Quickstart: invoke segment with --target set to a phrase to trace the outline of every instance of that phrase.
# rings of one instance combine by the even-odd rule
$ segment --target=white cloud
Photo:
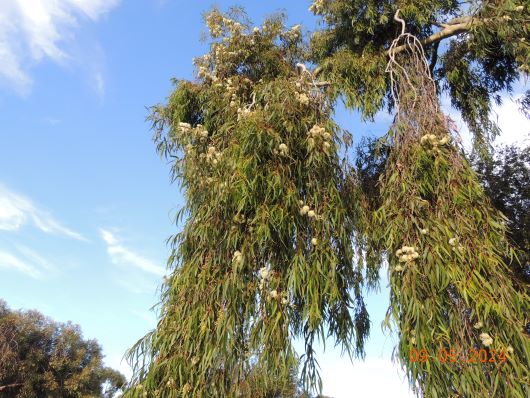
[[[79,240],[87,241],[82,235],[64,226],[47,212],[39,208],[29,199],[0,186],[0,230],[11,231],[16,231],[29,222],[32,222],[37,228],[46,233],[61,235]]]
[[[353,396],[366,397],[378,397],[411,398],[416,397],[410,390],[406,379],[402,371],[388,359],[376,358],[368,358],[364,361],[357,361],[352,364],[346,358],[339,361],[320,361],[322,369],[321,374],[324,381],[323,391],[324,395],[336,398],[348,398]],[[355,390],[355,394],[351,393]]]
[[[42,275],[39,270],[18,257],[10,253],[0,250],[0,268],[11,268],[23,273],[33,278],[38,278]]]
[[[517,101],[523,94],[517,94],[512,98],[506,94],[502,99],[501,105],[494,105],[492,108],[491,120],[497,123],[502,132],[495,140],[492,144],[511,145],[524,145],[530,143],[530,121],[520,110]],[[467,151],[471,150],[472,144],[472,136],[468,129],[459,112],[450,106],[449,98],[446,95],[442,100],[442,107],[447,114],[454,120],[458,128],[461,140],[464,147]]]
[[[94,22],[117,5],[120,0],[1,0],[0,5],[0,67],[0,77],[21,94],[28,93],[32,82],[28,68],[32,64],[37,63],[47,58],[57,63],[64,63],[69,59],[69,55],[63,48],[64,44],[73,39],[75,30],[79,27],[80,23],[87,20]]]
[[[522,145],[529,142],[530,134],[530,122],[520,110],[517,101],[523,95],[519,95],[514,98],[505,98],[500,106],[494,106],[493,110],[494,114],[492,119],[496,121],[503,132],[495,141],[494,143],[512,145],[510,144]]]
[[[165,270],[154,262],[134,252],[120,243],[118,238],[111,232],[104,229],[100,229],[101,235],[107,246],[107,251],[113,263],[123,265],[130,265],[141,270],[158,276],[162,276],[165,274]]]

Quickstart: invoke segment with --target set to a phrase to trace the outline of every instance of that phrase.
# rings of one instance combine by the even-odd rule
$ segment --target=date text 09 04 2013
[[[506,362],[507,358],[505,351],[499,351],[492,349],[488,350],[484,349],[470,349],[465,352],[460,352],[453,349],[440,349],[435,355],[431,355],[426,349],[416,349],[412,348],[409,353],[409,358],[410,362],[425,362],[433,360],[437,360],[443,363],[449,362],[450,363],[499,363]]]

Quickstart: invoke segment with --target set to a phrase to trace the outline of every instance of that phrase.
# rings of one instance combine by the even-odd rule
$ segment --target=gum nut
[[[313,246],[317,245],[318,242],[317,238],[312,238],[311,242]]]
[[[307,214],[310,218],[316,217],[315,216],[315,212],[313,210],[309,210]]]
[[[303,206],[304,202],[301,200],[299,200],[299,205]]]

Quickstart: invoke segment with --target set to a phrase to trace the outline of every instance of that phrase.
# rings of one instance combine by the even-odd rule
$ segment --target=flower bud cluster
[[[205,156],[207,162],[211,163],[212,165],[216,165],[219,161],[221,157],[221,152],[217,151],[217,149],[213,146],[209,146],[207,152]]]
[[[438,138],[435,134],[426,134],[421,137],[420,141],[422,145],[425,145],[429,147],[428,153],[431,154],[435,153],[439,154],[441,152],[439,148],[439,147],[444,145],[448,143],[450,141],[450,137],[447,133],[443,138],[439,139]]]
[[[287,156],[289,151],[288,148],[288,147],[285,143],[281,143],[278,148],[279,154],[282,156]]]
[[[242,262],[242,253],[239,251],[235,251],[232,258],[232,263],[234,263],[236,265],[240,265]]]
[[[324,0],[315,0],[311,5],[308,10],[314,14],[317,15],[322,14],[324,6]]]
[[[479,335],[479,337],[481,341],[484,346],[488,347],[493,343],[493,339],[489,334],[484,332]]]
[[[188,123],[183,122],[179,122],[178,128],[180,132],[180,133],[184,134],[189,133],[192,129],[191,125]]]
[[[298,25],[294,25],[289,31],[284,32],[282,36],[288,41],[294,42],[295,41],[301,38],[301,25],[297,24]]]
[[[414,247],[404,246],[402,248],[397,250],[395,254],[399,257],[399,262],[411,262],[418,258],[419,254]]]
[[[315,124],[308,132],[308,137],[309,137],[307,141],[310,149],[314,147],[316,142],[320,141],[324,150],[328,150],[331,146],[331,134],[322,127]]]
[[[247,107],[243,107],[245,108],[238,108],[237,111],[237,121],[239,121],[243,118],[251,115],[252,113],[252,111]]]
[[[295,92],[295,96],[298,102],[303,105],[308,105],[310,101],[310,99],[308,95],[304,92]]]
[[[233,217],[233,221],[236,223],[240,224],[244,224],[246,223],[246,219],[244,215],[242,214],[237,214]]]
[[[316,216],[316,214],[314,210],[310,209],[311,208],[302,201],[298,202],[301,206],[300,211],[300,215],[306,215],[310,218],[315,218]]]

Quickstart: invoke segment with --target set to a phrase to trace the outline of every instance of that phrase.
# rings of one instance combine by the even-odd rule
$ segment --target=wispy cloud
[[[33,278],[38,278],[41,276],[41,272],[37,268],[11,253],[4,251],[0,250],[0,268],[8,268],[14,269],[27,275]]]
[[[165,274],[165,270],[154,262],[122,245],[116,235],[105,229],[100,229],[101,235],[107,246],[107,251],[113,263],[123,265],[129,265],[151,274],[162,276]]]
[[[37,63],[47,58],[57,63],[61,64],[68,61],[70,55],[63,49],[65,43],[73,39],[75,30],[84,22],[89,21],[94,22],[117,5],[120,0],[1,0],[0,5],[0,67],[0,78],[6,82],[21,94],[27,93],[31,86],[32,80],[29,73],[28,65]]]
[[[86,241],[86,239],[79,233],[64,226],[50,214],[36,206],[31,200],[17,193],[15,193],[0,185],[0,230],[11,231],[15,231],[20,229],[24,225],[31,222],[40,230],[46,233],[60,235],[79,240]]]

